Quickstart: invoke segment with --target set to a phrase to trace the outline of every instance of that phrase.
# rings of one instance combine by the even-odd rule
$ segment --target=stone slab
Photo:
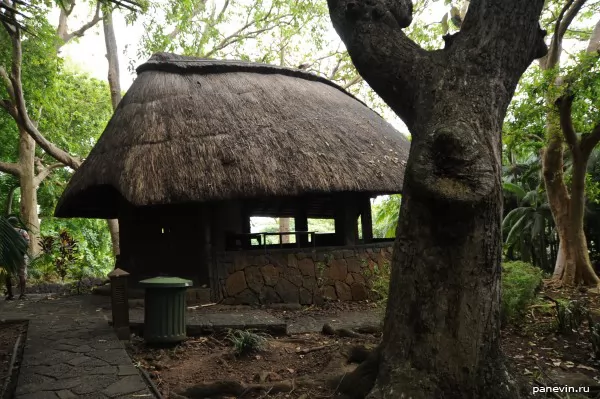
[[[22,361],[14,399],[67,399],[72,398],[95,399],[138,397],[153,398],[142,377],[134,366],[123,345],[118,339],[98,306],[90,300],[91,295],[85,296],[51,298],[39,296],[23,301],[0,303],[0,312],[4,319],[25,319],[29,320]]]

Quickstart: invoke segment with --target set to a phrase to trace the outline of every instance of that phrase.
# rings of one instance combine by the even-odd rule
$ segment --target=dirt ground
[[[171,392],[187,388],[200,383],[228,380],[236,381],[246,384],[273,382],[296,379],[300,377],[321,377],[326,373],[340,369],[346,362],[345,354],[353,345],[363,345],[367,347],[375,347],[379,341],[379,335],[366,335],[362,338],[339,338],[326,336],[319,334],[303,334],[289,337],[269,337],[267,346],[264,350],[249,355],[238,357],[233,354],[231,345],[225,336],[193,337],[174,349],[148,349],[141,340],[134,340],[129,350],[136,361],[146,369],[165,398],[170,398]],[[298,387],[291,392],[271,394],[264,392],[248,392],[242,398],[309,398],[332,397],[334,391],[325,387],[307,389]],[[349,365],[344,368],[349,372],[354,369],[354,365]]]
[[[26,322],[0,322],[0,395],[2,395],[2,390],[5,386],[9,377],[9,372],[10,364],[15,344],[18,337],[26,331]],[[13,384],[9,384],[4,398],[0,396],[0,399],[8,398],[12,390],[11,388]],[[24,345],[24,336],[21,339],[21,345]],[[18,367],[18,362],[15,366]]]
[[[285,337],[269,337],[267,347],[263,351],[242,357],[235,357],[231,344],[224,335],[218,335],[191,338],[175,348],[148,348],[140,338],[132,341],[129,350],[135,362],[146,369],[165,398],[178,398],[173,393],[199,384],[217,381],[236,381],[249,388],[253,384],[296,380],[304,378],[316,379],[332,372],[351,372],[356,365],[347,364],[347,353],[352,346],[362,345],[372,349],[380,342],[381,334],[363,334],[357,338],[344,338],[321,334],[302,334]],[[589,328],[586,321],[578,331],[565,335],[556,333],[554,303],[546,297],[582,300],[586,302],[594,317],[600,321],[600,296],[582,293],[577,290],[555,290],[547,288],[540,292],[537,301],[528,311],[524,321],[519,327],[509,326],[502,331],[502,345],[510,372],[522,382],[524,395],[530,395],[534,386],[600,386],[600,359],[592,358]],[[248,390],[239,395],[205,397],[224,398],[277,398],[302,399],[335,397],[335,388],[325,386],[306,388],[291,386],[288,391],[276,393],[267,391],[257,392]],[[338,314],[344,311],[355,310],[373,311],[373,304],[367,303],[358,304],[333,302],[320,307],[306,307],[301,310],[273,309],[269,311],[287,320],[308,315]],[[589,397],[595,397],[600,391],[593,388]],[[534,397],[545,397],[539,394]]]

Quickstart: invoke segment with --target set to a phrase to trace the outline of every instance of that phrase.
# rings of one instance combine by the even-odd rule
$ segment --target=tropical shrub
[[[517,322],[523,318],[528,307],[534,300],[536,293],[542,282],[542,271],[528,263],[518,261],[503,263],[501,313],[502,323],[512,323]]]

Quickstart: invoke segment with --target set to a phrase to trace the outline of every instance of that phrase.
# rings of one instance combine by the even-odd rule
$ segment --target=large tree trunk
[[[553,275],[553,279],[562,284],[569,285],[581,284],[595,286],[600,282],[592,267],[584,231],[585,189],[585,176],[589,155],[595,143],[589,141],[585,143],[592,146],[582,150],[582,141],[576,137],[572,129],[570,105],[566,112],[551,110],[547,115],[546,128],[549,139],[547,146],[542,153],[543,174],[549,203],[559,237],[559,248]],[[544,70],[560,67],[561,43],[565,32],[587,0],[576,0],[565,4],[557,21],[550,49],[550,55],[539,65]],[[573,156],[573,172],[571,187],[567,187],[564,177],[564,151],[565,141],[568,141],[570,150]],[[592,53],[598,46],[599,40],[600,22],[598,22],[590,40],[587,51]],[[554,99],[548,97],[547,101],[552,107]],[[561,78],[556,78],[558,86],[563,83]]]
[[[112,12],[108,11],[103,17],[103,24],[106,49],[106,55],[108,62],[108,79],[111,95],[111,99],[113,110],[116,110],[121,100],[120,73],[119,68],[117,46],[112,17]],[[119,237],[119,225],[117,219],[110,219],[107,222],[111,237],[113,253],[115,256],[120,254]]]
[[[571,185],[571,195],[569,213],[570,220],[569,225],[569,241],[572,247],[575,267],[574,280],[566,283],[573,284],[580,282],[585,285],[592,286],[597,286],[600,282],[593,269],[589,255],[586,237],[584,231],[585,195],[585,177],[587,169],[588,157],[577,150],[573,152],[573,173]],[[570,272],[564,274],[570,277]]]
[[[558,254],[553,275],[553,279],[565,285],[573,285],[582,284],[596,287],[600,281],[593,270],[589,256],[586,237],[584,231],[585,191],[585,177],[589,155],[581,150],[578,144],[571,147],[573,168],[570,191],[570,195],[564,179],[563,151],[564,147],[560,128],[556,127],[556,122],[551,120],[550,126],[559,131],[550,131],[551,137],[548,145],[543,154],[543,171],[549,202],[555,222],[560,241]]]
[[[38,215],[37,188],[34,183],[35,177],[35,141],[24,131],[20,128],[19,155],[19,161],[21,172],[19,177],[20,183],[20,210],[21,218],[28,230],[30,238],[30,252],[32,256],[36,256],[40,250],[39,237],[40,231],[40,227]]]
[[[545,55],[546,49],[538,23],[544,0],[472,0],[459,34],[445,37],[446,48],[428,53],[408,39],[401,30],[411,23],[412,2],[405,0],[329,0],[331,17],[359,72],[370,85],[406,123],[413,137],[404,182],[403,199],[396,236],[387,309],[375,383],[367,397],[380,399],[495,398],[514,398],[518,396],[504,368],[499,346],[500,330],[499,316],[502,236],[501,129],[508,105],[521,75],[534,59]],[[361,376],[350,376],[351,381]]]

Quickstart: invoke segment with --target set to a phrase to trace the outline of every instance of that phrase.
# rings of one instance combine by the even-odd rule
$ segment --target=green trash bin
[[[186,291],[187,287],[192,286],[192,281],[174,277],[158,277],[140,281],[140,285],[145,288],[144,313],[144,340],[148,343],[175,343],[183,341],[186,337]]]

